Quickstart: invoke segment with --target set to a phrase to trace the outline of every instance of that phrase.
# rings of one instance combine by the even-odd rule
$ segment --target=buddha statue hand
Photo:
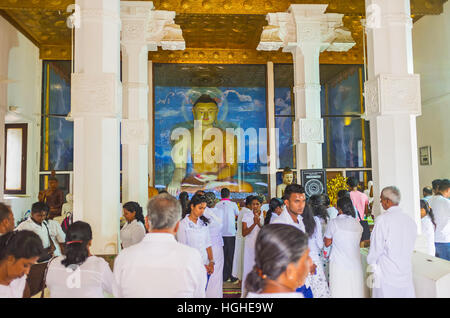
[[[167,187],[167,191],[170,195],[175,196],[176,196],[179,191],[180,191],[181,187],[181,182],[175,181],[171,181],[169,185]]]

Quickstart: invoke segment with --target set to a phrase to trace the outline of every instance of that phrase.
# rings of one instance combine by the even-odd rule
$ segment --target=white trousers
[[[373,288],[372,291],[372,298],[416,298],[414,286],[412,280],[408,287],[394,287],[384,282],[380,282],[379,288]]]

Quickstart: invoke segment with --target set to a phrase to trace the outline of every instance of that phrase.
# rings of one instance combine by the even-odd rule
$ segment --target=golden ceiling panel
[[[70,60],[71,58],[71,46],[69,45],[42,45],[40,48],[40,59],[47,60]]]
[[[195,48],[210,48],[247,49],[256,49],[261,37],[263,26],[268,25],[264,15],[223,15],[181,14],[175,18],[175,23],[180,25],[186,43],[186,47]]]
[[[71,4],[76,2],[73,0],[0,0],[0,9],[36,9],[59,10],[65,10]]]
[[[159,49],[157,52],[149,52],[149,59],[156,63],[171,63],[226,64],[264,64],[270,61],[277,63],[293,63],[292,56],[290,53],[285,53],[280,50],[275,52],[259,51],[252,49],[239,49],[241,50],[218,49],[188,48],[183,51],[167,51]],[[320,56],[320,64],[363,64],[363,57],[357,52],[350,52],[323,52]]]

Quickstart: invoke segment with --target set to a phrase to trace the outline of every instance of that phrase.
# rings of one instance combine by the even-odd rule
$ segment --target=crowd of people
[[[124,224],[120,232],[121,250],[115,259],[113,271],[104,258],[93,255],[90,250],[93,234],[89,224],[81,221],[74,222],[64,232],[59,222],[47,218],[51,211],[45,202],[37,202],[32,205],[30,218],[15,227],[14,216],[9,206],[0,202],[0,297],[28,297],[42,294],[47,287],[51,298],[94,298],[109,295],[121,298],[138,297],[185,298],[222,298],[224,282],[241,285],[242,297],[353,298],[368,297],[368,287],[372,289],[372,298],[415,297],[412,273],[412,255],[418,231],[416,224],[400,207],[401,193],[394,185],[381,190],[380,202],[386,212],[377,217],[371,233],[367,261],[372,277],[371,287],[367,285],[360,250],[364,229],[361,223],[370,212],[370,197],[358,190],[356,181],[349,178],[348,189],[339,190],[337,203],[332,207],[326,194],[307,197],[303,185],[295,184],[286,185],[282,198],[273,198],[264,206],[262,197],[249,195],[242,208],[230,199],[231,193],[227,188],[221,189],[220,201],[213,192],[198,191],[190,199],[188,193],[181,193],[178,199],[167,193],[160,193],[149,201],[145,218],[142,206],[135,202],[128,202],[123,205]],[[422,231],[427,238],[430,254],[449,260],[450,180],[434,180],[431,196],[427,188],[421,201]]]

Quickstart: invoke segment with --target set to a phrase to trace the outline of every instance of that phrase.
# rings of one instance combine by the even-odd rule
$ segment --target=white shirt
[[[324,245],[322,231],[322,225],[319,217],[315,216],[314,215],[314,220],[316,224],[314,232],[310,238],[309,236],[308,242],[308,246],[310,250],[310,254],[314,253],[317,255],[319,255]]]
[[[244,216],[247,212],[251,212],[251,210],[246,207],[244,207],[240,210],[237,222],[237,227],[236,238],[245,239],[242,234],[242,220]]]
[[[236,227],[235,223],[236,218],[239,214],[239,210],[237,204],[227,199],[225,199],[216,204],[215,208],[222,210],[223,220],[222,236],[227,237],[232,237],[236,235]]]
[[[329,221],[325,234],[325,238],[333,239],[332,244],[332,248],[330,256],[330,262],[339,263],[344,268],[353,269],[357,269],[361,267],[360,244],[361,236],[363,232],[363,229],[361,225],[354,217],[344,214],[340,214],[335,218]]]
[[[212,242],[210,237],[209,228],[208,230],[209,224],[207,226],[202,220],[198,219],[196,224],[189,219],[189,215],[186,215],[184,219],[180,222],[179,229],[176,236],[178,242],[187,245],[196,249],[201,253],[202,259],[204,265],[208,265],[209,261],[206,249],[212,246]]]
[[[435,228],[433,224],[429,215],[427,215],[421,219],[422,233],[426,238],[427,242],[427,254],[432,255],[430,256],[435,256]]]
[[[44,223],[40,225],[33,221],[31,217],[18,225],[17,230],[21,231],[22,230],[27,230],[32,231],[38,235],[42,239],[43,247],[46,248],[50,247],[49,233],[55,247],[54,256],[61,256],[61,251],[58,243],[65,243],[65,234],[62,229],[59,223],[53,220],[42,221]],[[46,230],[48,226],[48,231]]]
[[[23,298],[23,294],[25,289],[26,283],[27,275],[25,275],[20,278],[14,279],[8,286],[0,284],[0,298]]]
[[[224,245],[222,234],[223,221],[221,213],[223,211],[215,208],[208,208],[208,206],[205,210],[204,215],[206,217],[211,221],[208,225],[208,229],[210,234],[211,242],[212,246],[218,246],[223,247]]]
[[[393,206],[384,213],[378,216],[376,219],[374,228],[371,234],[369,253],[367,257],[367,262],[378,275],[382,281],[387,283],[392,286],[398,288],[410,286],[412,279],[412,255],[417,235],[417,227],[414,221],[407,215],[402,210],[399,206]]]
[[[144,237],[146,233],[145,232],[145,228],[143,224],[139,221],[135,219],[132,222],[128,223],[127,221],[120,231],[120,236],[123,248],[127,248],[131,246],[140,242]]]
[[[267,212],[269,210],[270,206],[270,205],[266,203],[267,204],[263,204],[261,207],[262,216],[263,214],[264,216],[264,212]]]
[[[299,292],[283,293],[260,293],[260,294],[249,292],[246,298],[304,298],[303,294]]]
[[[296,227],[302,231],[304,234],[305,232],[305,227],[304,225],[302,216],[300,215],[297,216],[298,223],[294,222],[292,218],[288,212],[286,207],[285,205],[281,213],[281,214],[274,219],[271,219],[271,224],[287,224],[292,225]]]
[[[329,207],[327,208],[327,212],[329,216],[329,218],[330,220],[336,218],[338,215],[338,210],[334,207]]]
[[[114,277],[108,263],[102,258],[95,256],[89,256],[81,266],[73,265],[66,267],[60,262],[66,258],[62,256],[55,259],[50,263],[47,275],[46,284],[50,291],[50,298],[105,298],[104,292],[112,295],[113,291]]]
[[[122,250],[115,260],[114,269],[114,274],[116,285],[113,292],[115,297],[166,298],[204,298],[207,279],[207,274],[200,253],[195,249],[177,242],[172,234],[165,233],[148,233],[141,242],[126,249]]]
[[[255,226],[251,232],[246,236],[245,237],[245,244],[246,248],[249,247],[254,248],[257,236],[261,228],[259,226]],[[250,228],[254,223],[254,215],[253,211],[249,210],[250,211],[246,211],[242,219],[242,223],[246,223],[247,228]],[[263,219],[261,214],[260,219],[260,224],[262,227],[263,223]]]
[[[440,195],[435,195],[429,202],[434,214],[435,218],[436,227],[435,234],[435,243],[450,243],[450,201],[444,197]]]

